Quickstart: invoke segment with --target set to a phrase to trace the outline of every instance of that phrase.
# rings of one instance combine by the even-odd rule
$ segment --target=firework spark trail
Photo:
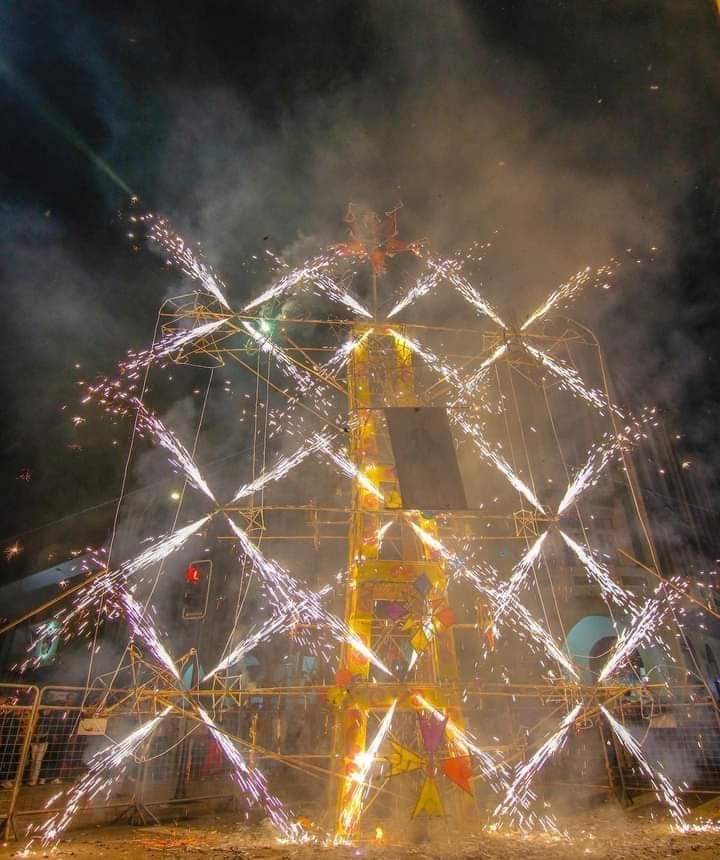
[[[165,357],[179,350],[184,346],[193,341],[210,334],[216,330],[226,322],[226,318],[222,317],[187,330],[172,332],[148,349],[135,353],[129,353],[129,358],[120,364],[121,371],[125,374],[133,374],[152,362]]]
[[[69,824],[83,802],[92,799],[104,790],[109,790],[112,782],[118,780],[125,768],[120,769],[162,720],[172,710],[170,706],[126,737],[123,741],[97,753],[90,759],[87,773],[70,789],[65,807],[56,813],[37,829],[43,846],[47,847],[56,841]]]
[[[605,599],[614,601],[617,605],[636,614],[638,610],[632,599],[632,594],[628,592],[617,584],[612,578],[607,567],[592,556],[588,550],[580,545],[560,529],[561,536],[566,544],[575,554],[586,569],[590,578],[595,580],[599,585]]]
[[[422,631],[429,645],[435,637],[435,628],[433,624],[431,613],[425,612],[421,618],[419,627]],[[424,652],[425,651],[413,649],[412,654],[407,667],[408,672],[413,669]]]
[[[506,325],[494,309],[486,299],[480,295],[476,289],[471,285],[467,279],[460,274],[454,266],[450,266],[445,268],[443,273],[463,297],[478,310],[482,313],[486,315],[501,328],[506,329]],[[431,261],[429,265],[434,265]]]
[[[606,718],[616,737],[625,748],[636,760],[639,766],[649,780],[659,800],[667,805],[680,830],[685,830],[685,817],[688,813],[688,809],[683,804],[672,785],[664,774],[658,770],[654,770],[647,761],[637,740],[628,732],[626,728],[613,717],[605,707],[601,705],[600,709]]]
[[[443,264],[435,264],[431,271],[421,276],[413,286],[406,294],[390,311],[387,315],[388,320],[394,316],[417,299],[427,294],[435,289],[444,273]]]
[[[73,620],[87,611],[103,597],[114,592],[119,593],[118,589],[125,585],[129,577],[141,570],[162,560],[177,550],[211,518],[210,514],[183,528],[163,537],[131,560],[125,562],[117,569],[100,575],[76,594],[72,608],[66,614],[56,616],[53,622],[60,622],[59,629],[51,622],[47,622],[41,626],[37,637],[30,647],[34,648],[49,637],[55,637],[66,631]]]
[[[335,301],[344,305],[351,310],[368,319],[372,318],[372,314],[349,293],[343,289],[328,275],[326,270],[334,263],[335,259],[334,255],[322,255],[304,263],[300,266],[287,273],[258,297],[246,305],[242,310],[249,311],[271,299],[276,298],[290,290],[295,286],[303,282],[308,282],[314,290]]]
[[[477,759],[480,771],[486,781],[495,792],[506,790],[509,786],[508,778],[509,774],[508,768],[503,761],[497,762],[492,755],[478,746],[478,742],[472,735],[455,724],[451,719],[447,718],[446,727],[446,733],[465,754],[472,755]],[[413,696],[420,706],[441,722],[446,721],[446,715],[436,708],[420,694]]]
[[[488,564],[484,564],[482,570],[472,565],[449,550],[437,539],[411,520],[409,520],[411,526],[421,540],[432,549],[438,552],[452,568],[457,575],[463,577],[473,584],[476,589],[486,597],[495,613],[501,599],[501,593],[497,586],[497,571]],[[567,656],[560,649],[548,632],[540,625],[526,608],[513,596],[505,595],[506,605],[504,609],[505,616],[513,621],[530,636],[531,640],[544,647],[547,654],[573,677],[579,680],[579,675]]]
[[[282,802],[270,792],[264,775],[258,770],[247,765],[244,758],[230,738],[218,727],[209,715],[201,706],[197,706],[198,713],[218,745],[222,750],[233,769],[233,778],[243,791],[262,807],[269,819],[284,839],[294,842],[299,841],[306,841],[307,837],[300,825],[292,822]]]
[[[213,514],[208,514],[190,524],[167,535],[135,557],[129,561],[122,564],[117,572],[127,577],[152,564],[159,562],[178,549],[193,535],[197,533],[211,518]]]
[[[320,392],[325,389],[312,375],[297,365],[282,348],[277,345],[265,335],[258,331],[248,322],[244,321],[242,325],[249,335],[259,344],[261,351],[270,353],[274,357],[285,374],[291,378],[301,393],[305,394],[312,391]]]
[[[358,753],[354,761],[355,769],[349,776],[349,780],[352,784],[349,795],[339,816],[337,842],[345,841],[354,830],[362,814],[365,801],[370,788],[366,781],[381,746],[390,728],[397,704],[396,698],[384,716],[372,741],[366,750]]]
[[[660,623],[664,617],[666,608],[662,602],[654,598],[649,598],[641,608],[638,615],[634,615],[618,638],[612,653],[606,662],[598,678],[598,682],[603,682],[621,665],[630,657],[638,646],[649,638]]]
[[[267,558],[252,542],[244,531],[231,518],[226,515],[229,525],[239,540],[243,550],[267,586],[267,590],[271,600],[280,614],[291,609],[298,613],[298,601],[307,600],[307,610],[303,610],[300,615],[308,617],[311,621],[325,625],[339,639],[345,642],[387,675],[393,675],[390,670],[344,621],[324,608],[317,593],[310,592],[275,562]]]
[[[334,258],[330,255],[317,257],[288,272],[284,275],[259,296],[243,307],[243,311],[249,311],[271,299],[276,298],[303,281],[314,278],[318,273],[332,264]]]
[[[133,397],[130,402],[137,409],[138,423],[138,429],[148,434],[162,447],[169,453],[171,463],[184,472],[189,482],[197,489],[203,492],[213,503],[218,504],[214,495],[202,476],[190,454],[174,433],[165,426],[158,416],[148,410],[137,397]]]
[[[282,458],[270,469],[265,471],[253,481],[240,487],[233,498],[233,502],[254,494],[270,483],[279,480],[284,477],[293,469],[298,466],[309,456],[330,443],[330,436],[321,434],[315,434],[308,441],[291,454]]]
[[[637,417],[633,417],[618,435],[606,434],[600,442],[590,448],[585,464],[578,470],[570,482],[558,507],[557,516],[561,516],[585,489],[596,484],[600,474],[615,456],[621,455],[623,451],[640,442],[642,438],[646,438],[645,427],[648,423],[657,426],[655,408],[646,409]]]
[[[617,270],[619,264],[614,260],[609,264],[605,265],[593,271],[589,266],[578,271],[566,282],[562,284],[548,296],[544,302],[531,314],[521,326],[520,331],[524,331],[535,322],[543,317],[560,302],[564,301],[568,302],[575,298],[588,282],[594,281],[596,285],[601,285],[606,288],[610,286],[605,279]]]
[[[309,373],[297,365],[287,354],[284,350],[276,345],[268,338],[256,330],[248,322],[243,322],[243,326],[259,345],[261,350],[268,353],[274,357],[280,370],[292,381],[301,394],[312,394],[314,398],[314,407],[320,414],[329,419],[332,402],[329,389],[317,380]],[[297,396],[289,397],[290,407],[298,400]]]
[[[252,651],[261,643],[268,640],[272,635],[286,631],[296,624],[305,612],[312,609],[317,598],[323,598],[333,587],[329,585],[316,592],[304,597],[295,604],[284,611],[277,613],[243,640],[213,669],[202,679],[204,681],[224,670],[235,665],[248,653]]]
[[[622,442],[619,438],[609,437],[606,441],[602,442],[590,449],[587,460],[583,466],[578,470],[570,482],[560,503],[557,512],[558,516],[562,515],[576,500],[579,495],[587,488],[596,484],[600,474],[613,458],[620,450]]]
[[[430,257],[426,259],[426,264],[429,270],[421,275],[414,284],[387,315],[388,320],[419,298],[435,290],[442,278],[449,279],[449,272],[458,270],[463,264],[463,259],[479,262],[483,257],[473,257],[471,251],[478,248],[482,250],[491,247],[491,242],[480,244],[475,242],[470,252],[459,252],[452,257],[440,260]]]
[[[596,389],[586,387],[578,373],[572,367],[561,361],[554,358],[524,342],[525,349],[560,379],[561,385],[583,399],[592,406],[596,408],[604,415],[604,410],[609,409],[622,419],[624,417],[620,409],[608,401],[603,393]]]
[[[526,763],[518,767],[513,781],[508,789],[505,797],[495,810],[494,815],[499,816],[518,817],[520,808],[526,806],[531,796],[531,785],[534,778],[544,766],[565,744],[570,730],[582,708],[582,702],[579,702],[563,719],[558,730],[540,747]]]
[[[600,474],[616,455],[621,453],[623,449],[629,442],[628,438],[623,435],[617,436],[607,435],[604,439],[589,450],[586,462],[576,473],[569,484],[557,510],[558,516],[562,515],[576,500],[579,495],[590,486],[594,486],[597,482]]]
[[[223,282],[216,276],[211,267],[199,261],[183,239],[178,235],[170,231],[165,220],[152,218],[151,226],[148,232],[149,237],[163,248],[171,262],[175,264],[186,274],[201,284],[207,292],[214,296],[220,304],[228,310],[231,310],[223,292],[227,289]]]
[[[330,358],[320,366],[320,370],[325,372],[334,377],[338,374],[348,362],[354,350],[365,341],[374,330],[370,328],[358,336],[352,336],[334,352]]]
[[[499,601],[493,618],[496,624],[501,623],[506,613],[510,599],[521,589],[529,572],[539,557],[543,544],[548,534],[546,530],[536,540],[514,567],[512,575],[507,584],[499,589]]]
[[[485,359],[473,374],[468,379],[465,385],[466,389],[471,393],[475,391],[479,385],[484,379],[491,365],[506,353],[508,348],[507,344],[503,343],[496,347],[489,357]]]
[[[161,641],[159,635],[147,616],[147,612],[134,598],[127,589],[123,588],[118,600],[122,605],[129,625],[134,636],[143,642],[157,662],[166,667],[176,679],[180,680],[180,674],[174,662]]]
[[[576,680],[580,681],[580,676],[567,655],[561,650],[552,637],[539,623],[532,615],[526,607],[515,598],[506,598],[505,617],[514,621],[517,626],[525,630],[531,639],[543,647],[548,655]],[[501,597],[496,590],[484,584],[474,571],[466,569],[461,574],[467,579],[487,598],[494,611]]]
[[[467,380],[463,379],[457,370],[444,362],[432,351],[415,340],[401,334],[392,328],[389,333],[404,346],[420,356],[426,364],[446,381],[451,383],[455,386],[458,397],[473,393],[467,389]]]
[[[321,445],[321,449],[326,455],[340,470],[345,476],[357,481],[364,489],[380,500],[384,500],[384,496],[381,491],[352,461],[344,450],[335,448],[328,444]]]
[[[517,476],[504,458],[497,452],[493,450],[485,439],[478,426],[473,427],[467,417],[451,410],[450,416],[454,423],[462,429],[479,450],[483,457],[491,462],[507,479],[514,488],[520,493],[542,514],[546,513],[545,509],[531,489]]]
[[[349,292],[345,290],[331,278],[326,274],[321,272],[311,280],[311,284],[315,291],[321,295],[325,296],[343,305],[360,316],[368,319],[372,319],[372,313],[354,298]]]

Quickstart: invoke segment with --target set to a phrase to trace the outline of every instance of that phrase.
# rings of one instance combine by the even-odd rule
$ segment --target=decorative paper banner
[[[410,642],[413,648],[416,652],[421,653],[426,650],[430,642],[422,627],[420,627],[411,638]]]
[[[336,673],[335,679],[337,686],[343,688],[347,688],[352,683],[353,677],[352,673],[348,669],[343,667],[337,670]]]
[[[447,759],[442,762],[442,770],[446,777],[472,796],[472,789],[470,783],[472,772],[470,757],[466,756]]]
[[[406,605],[398,601],[391,601],[385,608],[385,613],[388,618],[394,621],[396,621],[408,614],[408,609]]]
[[[414,810],[411,816],[414,818],[423,813],[429,816],[442,816],[444,812],[442,803],[436,782],[432,777],[427,777],[424,782]]]
[[[420,576],[416,578],[414,585],[419,594],[424,597],[432,590],[433,584],[427,574],[423,572]]]
[[[393,752],[388,758],[391,766],[390,776],[394,776],[416,770],[424,766],[424,759],[413,751],[391,740]]]
[[[417,715],[424,746],[428,753],[432,753],[436,752],[444,737],[447,721],[447,716],[442,720],[438,720],[434,715],[430,715],[423,713],[418,713]]]
[[[434,617],[439,624],[444,628],[450,628],[455,622],[455,614],[448,606],[444,606],[435,612]]]

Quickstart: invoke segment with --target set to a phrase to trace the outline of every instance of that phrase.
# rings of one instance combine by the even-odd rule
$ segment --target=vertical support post
[[[31,739],[35,729],[41,695],[41,691],[36,687],[32,687],[35,693],[34,700],[30,710],[27,727],[23,741],[9,806],[4,828],[4,840],[9,841],[11,834],[16,835],[14,825],[14,814],[30,747]]]
[[[389,443],[385,437],[383,406],[417,406],[412,350],[388,328],[375,325],[373,333],[357,344],[348,364],[348,400],[353,419],[350,440],[351,456],[356,468],[382,492],[382,500],[356,480],[352,490],[352,509],[348,553],[349,585],[346,592],[345,622],[368,647],[373,648],[373,633],[378,634],[379,659],[390,665],[399,658],[387,620],[377,609],[384,604],[399,603],[407,607],[406,621],[434,625],[429,643],[419,646],[414,681],[396,681],[397,711],[417,710],[410,692],[420,692],[448,715],[455,725],[464,728],[460,694],[436,689],[439,684],[455,684],[458,676],[453,630],[432,622],[429,615],[446,601],[446,580],[443,560],[414,534],[406,521]],[[354,835],[343,830],[342,813],[355,784],[356,759],[366,748],[369,710],[380,715],[389,705],[389,696],[383,697],[381,688],[369,683],[371,668],[370,661],[345,644],[341,654],[339,686],[346,692],[340,694],[334,734],[334,752],[339,765],[340,784],[335,799],[337,836],[344,840]],[[400,528],[399,559],[380,558],[377,531],[394,514]],[[411,517],[428,533],[438,536],[437,520],[414,512]],[[459,818],[475,810],[475,806],[464,793],[458,792],[456,808]]]

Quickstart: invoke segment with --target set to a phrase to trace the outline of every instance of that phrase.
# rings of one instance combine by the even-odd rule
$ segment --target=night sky
[[[183,286],[150,249],[133,250],[125,219],[130,188],[144,207],[168,215],[178,231],[201,244],[236,300],[262,286],[262,274],[244,266],[248,257],[270,247],[291,259],[343,236],[342,214],[349,199],[382,210],[401,200],[404,235],[428,237],[438,250],[452,250],[499,233],[487,272],[487,293],[500,306],[531,304],[585,263],[599,264],[629,246],[645,259],[656,246],[653,263],[623,273],[611,295],[578,305],[578,316],[599,329],[622,397],[635,406],[653,402],[667,408],[711,471],[720,465],[717,448],[720,215],[717,145],[720,134],[720,24],[712,0],[516,0],[455,3],[445,0],[159,3],[16,2],[0,9],[0,179],[0,272],[5,326],[0,345],[4,383],[2,434],[3,543],[41,544],[44,525],[59,520],[69,546],[80,546],[110,522],[128,430],[98,422],[74,428],[79,379],[110,371],[126,350],[149,344],[159,302]],[[37,557],[30,553],[0,564],[0,577],[15,577]],[[99,504],[95,516],[74,515]]]

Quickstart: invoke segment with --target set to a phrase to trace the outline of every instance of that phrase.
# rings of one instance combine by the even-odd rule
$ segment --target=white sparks
[[[165,250],[170,260],[174,263],[186,274],[201,284],[205,290],[209,293],[225,308],[230,310],[230,306],[227,301],[224,294],[226,287],[208,265],[200,262],[182,238],[168,229],[165,219],[153,219],[148,235]]]
[[[265,471],[253,481],[240,487],[232,499],[233,502],[254,494],[263,488],[268,484],[283,478],[293,469],[300,465],[304,460],[318,450],[323,449],[330,444],[330,437],[326,435],[316,434],[291,454],[280,459],[273,468]]]
[[[640,745],[621,723],[616,720],[605,707],[601,705],[600,709],[606,718],[613,732],[622,745],[633,755],[641,769],[649,780],[659,800],[667,805],[680,830],[685,830],[685,817],[689,812],[677,795],[675,790],[665,775],[658,770],[654,770],[648,763],[643,754]]]
[[[339,817],[337,841],[345,841],[353,832],[362,814],[369,787],[367,779],[381,745],[389,731],[397,704],[396,698],[385,714],[373,739],[367,749],[357,754],[354,763],[355,767],[349,778],[350,785],[346,789],[349,795],[344,800],[343,808]]]
[[[630,610],[635,610],[631,595],[622,588],[613,580],[607,567],[592,556],[589,551],[581,546],[562,530],[560,530],[561,536],[566,544],[575,554],[586,569],[590,577],[598,583],[605,598],[614,601],[617,605]]]

